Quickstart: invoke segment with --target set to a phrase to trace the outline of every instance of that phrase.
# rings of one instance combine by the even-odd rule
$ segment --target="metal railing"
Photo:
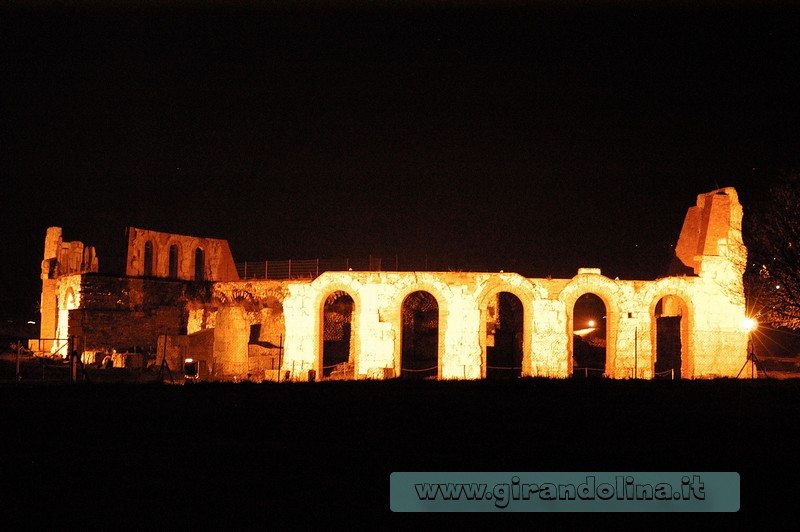
[[[468,265],[447,266],[426,258],[420,259],[406,259],[400,260],[397,256],[388,258],[371,256],[363,258],[325,259],[299,259],[252,261],[240,262],[235,264],[237,273],[240,279],[244,280],[249,279],[284,280],[289,279],[313,279],[327,271],[460,271],[484,272],[491,271],[484,265]]]
[[[301,279],[305,278],[312,279],[327,271],[381,271],[384,264],[391,264],[391,269],[396,270],[396,260],[385,261],[381,258],[371,256],[365,259],[306,259],[270,260],[251,262],[236,263],[236,268],[240,279],[265,279],[272,280]]]

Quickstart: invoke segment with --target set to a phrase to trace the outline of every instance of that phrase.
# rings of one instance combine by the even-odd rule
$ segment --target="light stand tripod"
[[[162,360],[159,370],[159,383],[163,383],[164,379],[164,368],[169,373],[170,381],[174,385],[174,379],[166,357],[166,348],[167,336],[163,334],[164,340],[164,346]]]
[[[737,379],[741,374],[743,370],[747,367],[748,363],[751,364],[751,378],[757,378],[757,370],[760,370],[767,379],[769,376],[757,357],[753,348],[752,343],[748,343],[748,352],[747,359],[737,375]]]

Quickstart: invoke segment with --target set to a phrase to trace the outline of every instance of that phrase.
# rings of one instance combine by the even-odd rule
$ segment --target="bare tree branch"
[[[800,175],[795,174],[784,178],[777,184],[770,188],[768,200],[754,209],[750,217],[745,217],[744,238],[748,248],[748,265],[744,277],[750,312],[760,320],[774,326],[795,329],[800,328]]]

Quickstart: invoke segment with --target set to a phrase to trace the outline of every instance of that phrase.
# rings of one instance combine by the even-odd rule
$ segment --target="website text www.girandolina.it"
[[[682,476],[678,485],[671,482],[648,482],[638,483],[632,475],[620,475],[614,477],[613,482],[597,482],[596,476],[586,476],[583,483],[523,482],[519,476],[514,476],[507,483],[496,483],[490,486],[484,483],[419,483],[414,485],[419,501],[492,501],[497,508],[506,508],[511,501],[528,501],[532,500],[547,501],[654,501],[678,501],[705,500],[706,496],[704,484],[700,475]]]

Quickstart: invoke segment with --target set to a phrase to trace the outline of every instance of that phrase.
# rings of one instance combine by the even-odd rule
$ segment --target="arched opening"
[[[172,244],[169,248],[169,272],[168,274],[169,278],[176,279],[178,278],[178,248],[176,244]]]
[[[685,324],[684,315],[685,305],[678,297],[669,295],[660,299],[656,305],[653,318],[655,325],[655,355],[653,373],[654,379],[681,379],[683,344],[682,338]]]
[[[572,374],[573,378],[595,378],[604,376],[606,366],[606,350],[607,315],[605,303],[598,295],[588,293],[581,296],[576,300],[573,310],[573,325]]]
[[[205,274],[204,253],[202,249],[198,247],[195,251],[195,275],[194,277],[196,281],[203,281],[205,278]]]
[[[437,378],[439,362],[438,358],[439,316],[439,306],[434,296],[425,291],[417,291],[408,295],[402,303],[402,332],[401,377],[413,379],[424,379]]]
[[[323,306],[323,324],[322,369],[322,377],[332,379],[352,379],[354,375],[353,342],[352,331],[352,317],[354,309],[354,301],[350,295],[342,291],[337,291],[328,296]]]
[[[51,352],[60,356],[66,359],[69,355],[69,337],[74,336],[69,329],[69,317],[70,311],[74,310],[78,307],[75,294],[71,287],[66,290],[64,298],[62,302],[64,307],[57,305],[57,319],[56,338]]]
[[[151,241],[147,241],[144,246],[144,276],[149,277],[153,276],[154,270],[153,249],[153,245]]]
[[[523,334],[524,312],[522,303],[518,297],[508,292],[500,292],[491,301],[487,307],[486,340],[486,378],[516,378],[521,376],[522,372],[523,348]]]

